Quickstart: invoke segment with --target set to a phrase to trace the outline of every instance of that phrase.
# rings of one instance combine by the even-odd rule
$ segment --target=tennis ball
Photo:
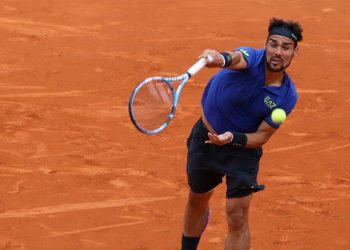
[[[277,109],[274,109],[271,115],[272,121],[275,123],[279,124],[283,123],[286,119],[286,114],[284,110],[280,108],[275,108]]]

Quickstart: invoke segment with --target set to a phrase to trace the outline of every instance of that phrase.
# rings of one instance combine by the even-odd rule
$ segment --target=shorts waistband
[[[213,134],[217,134],[216,132],[212,127],[206,118],[203,112],[202,111],[201,119],[205,126],[207,130]]]

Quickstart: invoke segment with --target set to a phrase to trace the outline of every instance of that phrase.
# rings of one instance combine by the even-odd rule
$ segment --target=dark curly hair
[[[269,34],[273,29],[274,29],[278,27],[283,27],[289,29],[297,38],[297,42],[302,41],[303,37],[302,34],[303,30],[300,24],[297,22],[290,20],[285,21],[285,20],[273,17],[270,21],[268,29]]]

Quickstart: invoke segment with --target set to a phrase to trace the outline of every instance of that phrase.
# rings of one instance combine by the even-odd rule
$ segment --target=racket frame
[[[132,93],[130,97],[129,104],[129,115],[133,124],[140,132],[151,135],[156,134],[160,132],[166,128],[174,116],[181,92],[191,75],[187,72],[179,76],[173,77],[162,77],[160,76],[150,77],[139,83]],[[146,129],[141,126],[134,117],[133,105],[135,97],[140,89],[151,81],[161,81],[165,83],[169,88],[173,97],[172,106],[170,112],[165,120],[158,128],[151,130]],[[172,82],[176,82],[181,80],[181,82],[175,92]]]
[[[201,58],[193,65],[183,74],[175,77],[162,77],[160,76],[150,77],[139,83],[133,91],[130,97],[129,102],[129,115],[132,122],[137,129],[141,132],[145,134],[151,135],[159,133],[165,129],[173,118],[174,117],[180,94],[181,94],[182,90],[189,79],[200,70],[209,62],[213,61],[213,59],[210,55],[206,58]],[[173,97],[173,101],[171,110],[166,119],[158,128],[151,130],[146,129],[141,126],[134,117],[133,105],[135,97],[138,92],[143,86],[147,84],[152,81],[161,81],[165,82],[171,91]],[[181,81],[176,91],[174,89],[172,82],[176,82]]]

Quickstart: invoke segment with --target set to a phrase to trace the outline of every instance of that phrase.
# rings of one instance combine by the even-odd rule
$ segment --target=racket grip
[[[201,58],[192,66],[187,70],[187,73],[191,76],[195,75],[195,74],[203,68],[208,62],[212,62],[213,60],[213,58],[212,57],[208,55],[207,58]]]

